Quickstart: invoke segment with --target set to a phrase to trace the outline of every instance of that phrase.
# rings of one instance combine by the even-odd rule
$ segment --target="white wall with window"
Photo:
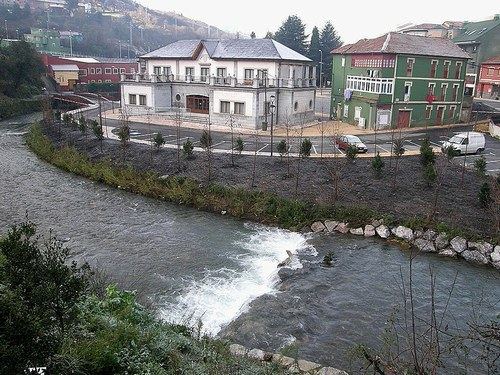
[[[136,106],[151,106],[153,103],[153,88],[146,85],[137,84],[135,85],[122,85],[122,102],[127,105]]]
[[[214,101],[213,110],[214,113],[226,114],[230,113],[243,116],[253,116],[252,109],[254,105],[254,99],[255,95],[251,92],[236,91],[214,90],[213,97],[213,103]],[[228,108],[226,103],[229,103],[229,110]]]

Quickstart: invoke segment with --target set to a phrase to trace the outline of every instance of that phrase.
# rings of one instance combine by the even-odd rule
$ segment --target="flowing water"
[[[273,350],[294,344],[301,357],[349,369],[348,350],[358,342],[377,347],[391,312],[401,301],[401,275],[407,276],[409,255],[395,247],[376,239],[361,239],[344,236],[311,236],[240,221],[227,217],[160,202],[110,188],[70,175],[40,161],[25,147],[22,135],[25,129],[22,124],[0,124],[0,233],[27,216],[38,224],[42,233],[51,229],[57,237],[66,238],[76,257],[102,269],[123,288],[134,289],[143,297],[152,300],[164,320],[194,324],[201,320],[205,332],[248,345]],[[429,305],[429,267],[433,269],[437,278],[436,299],[441,307],[447,299],[449,288],[457,277],[449,309],[458,325],[463,325],[474,307],[488,300],[488,317],[496,317],[500,295],[500,282],[497,271],[435,256],[421,256],[414,261],[414,281],[417,311],[424,311]],[[287,250],[295,254],[292,263],[278,275],[277,264],[287,257]],[[330,251],[334,254],[334,267],[322,267],[322,256]]]

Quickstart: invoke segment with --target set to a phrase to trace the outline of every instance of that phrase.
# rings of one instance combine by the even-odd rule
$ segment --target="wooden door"
[[[405,128],[410,127],[410,125],[411,111],[405,110],[399,110],[398,115],[397,124],[397,128]]]
[[[199,113],[208,114],[209,112],[209,98],[205,96],[195,95],[188,95],[186,98],[186,107],[193,113]]]
[[[441,125],[443,121],[444,107],[438,107],[437,110],[436,125]]]

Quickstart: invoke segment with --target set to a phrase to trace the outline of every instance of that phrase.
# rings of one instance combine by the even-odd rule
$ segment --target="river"
[[[347,352],[357,343],[378,346],[388,318],[395,307],[401,304],[401,274],[408,276],[409,255],[396,247],[377,239],[361,239],[337,235],[306,235],[250,223],[157,201],[111,188],[65,173],[39,160],[25,146],[22,134],[25,130],[24,125],[3,123],[0,127],[0,194],[0,234],[13,223],[21,221],[27,216],[38,225],[42,233],[52,229],[56,236],[67,239],[76,259],[85,261],[104,270],[120,287],[136,290],[141,297],[151,301],[165,320],[194,324],[200,318],[204,331],[247,345],[274,350],[293,344],[301,357],[352,370]],[[499,313],[500,281],[498,272],[492,269],[475,267],[464,262],[426,255],[417,257],[413,264],[417,311],[426,310],[429,302],[429,268],[433,269],[437,280],[436,299],[441,307],[447,299],[448,291],[456,275],[457,279],[448,310],[459,326],[466,323],[474,305],[477,311],[482,303],[489,318]],[[277,264],[286,258],[286,249],[298,256],[279,278]],[[334,267],[322,267],[323,254],[333,251]]]

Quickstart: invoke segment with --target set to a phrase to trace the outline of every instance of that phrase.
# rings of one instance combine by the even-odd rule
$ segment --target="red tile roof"
[[[500,56],[497,56],[490,58],[482,63],[483,64],[500,64]]]
[[[355,43],[343,46],[330,52],[333,54],[356,54],[377,53],[402,54],[449,57],[469,59],[470,56],[450,40],[445,38],[432,38],[407,34],[392,32],[373,39],[363,39]]]

